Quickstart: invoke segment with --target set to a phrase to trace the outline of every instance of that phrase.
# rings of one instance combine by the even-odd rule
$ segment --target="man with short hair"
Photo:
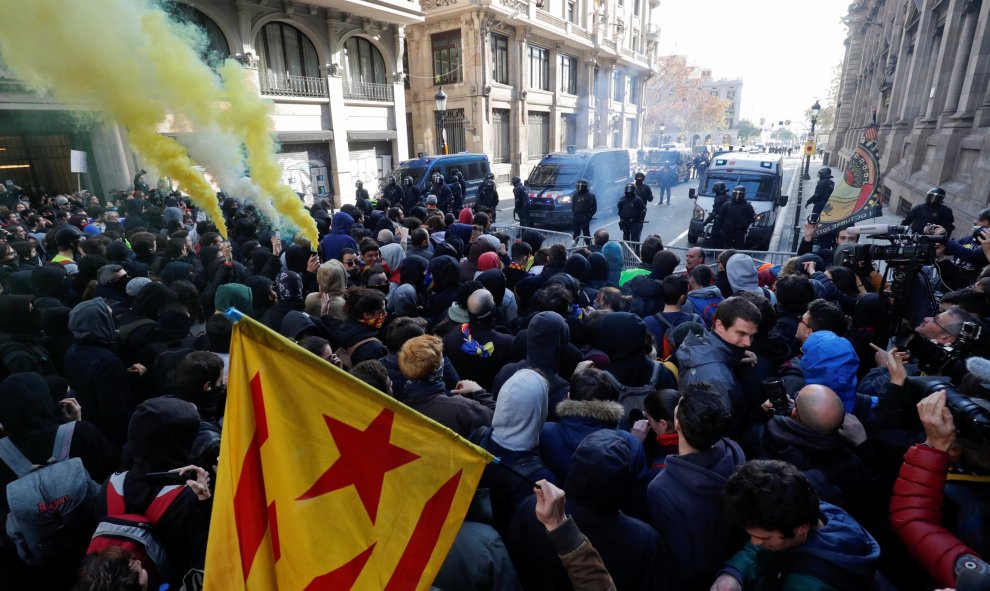
[[[690,274],[693,269],[700,265],[704,265],[706,260],[706,253],[702,247],[693,247],[688,249],[685,255],[685,273]]]
[[[690,272],[689,277],[687,298],[682,306],[682,311],[700,315],[706,327],[710,328],[718,305],[724,300],[723,296],[718,286],[714,284],[714,272],[706,265],[698,265]]]
[[[406,253],[408,255],[416,255],[428,261],[432,259],[434,255],[430,245],[429,233],[425,228],[421,227],[412,231],[410,235],[411,244]]]
[[[976,317],[958,306],[953,306],[933,317],[925,317],[921,323],[915,328],[915,333],[928,340],[943,346],[952,345],[957,339],[964,323],[979,321]]]
[[[670,588],[696,589],[709,585],[722,563],[731,555],[730,536],[723,535],[728,528],[721,506],[721,491],[730,476],[746,459],[741,448],[726,436],[729,423],[729,410],[716,390],[710,384],[694,383],[682,389],[682,395],[674,411],[674,427],[678,435],[678,454],[667,456],[664,468],[649,485],[647,496],[652,523],[665,542],[679,568],[671,575]]]
[[[608,232],[605,228],[600,228],[593,233],[593,243],[587,248],[592,252],[601,252],[605,244],[609,241],[610,237]]]
[[[713,320],[712,331],[702,336],[689,335],[677,351],[675,356],[681,372],[679,386],[683,388],[695,383],[706,383],[714,385],[721,395],[726,406],[731,412],[733,428],[730,432],[735,433],[750,410],[745,399],[743,388],[735,373],[735,369],[744,356],[746,349],[750,347],[759,327],[761,316],[759,309],[752,303],[741,297],[730,297],[719,304]]]
[[[872,588],[875,568],[881,548],[868,532],[841,508],[819,500],[813,487],[803,473],[791,464],[773,460],[754,460],[743,465],[728,481],[723,491],[723,507],[728,520],[746,531],[751,541],[727,562],[712,587],[712,591],[728,591],[784,589],[812,589],[841,591]]]
[[[828,330],[839,336],[843,336],[846,331],[846,319],[844,314],[836,303],[820,298],[814,300],[808,305],[808,309],[799,319],[795,335],[797,341],[803,345],[815,330]]]

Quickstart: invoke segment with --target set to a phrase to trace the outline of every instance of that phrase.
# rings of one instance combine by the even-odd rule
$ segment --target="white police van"
[[[787,203],[788,197],[781,194],[783,181],[783,159],[781,155],[758,153],[730,152],[716,155],[700,179],[697,191],[693,188],[689,190],[689,197],[696,200],[689,225],[687,238],[689,243],[695,244],[699,238],[708,237],[711,231],[711,224],[705,225],[714,204],[714,194],[712,186],[720,182],[724,183],[730,193],[735,186],[742,185],[746,190],[746,197],[754,209],[756,216],[746,235],[746,247],[751,250],[768,250],[780,209]]]

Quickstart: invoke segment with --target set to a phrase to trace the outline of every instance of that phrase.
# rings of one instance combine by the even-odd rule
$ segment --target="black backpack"
[[[189,336],[179,341],[161,342],[152,342],[147,345],[155,352],[155,361],[153,366],[149,368],[150,382],[154,385],[157,395],[166,395],[174,392],[175,369],[178,365],[187,355],[195,350],[194,346],[197,337]]]
[[[606,371],[605,375],[611,380],[619,393],[617,401],[624,407],[624,422],[630,427],[636,418],[640,417],[644,411],[643,401],[648,394],[670,387],[676,387],[676,380],[670,369],[663,363],[654,360],[650,381],[646,384],[638,386],[626,386],[619,382],[611,372]]]

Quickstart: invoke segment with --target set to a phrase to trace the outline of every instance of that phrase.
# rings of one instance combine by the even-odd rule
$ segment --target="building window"
[[[624,101],[625,95],[625,78],[623,73],[618,70],[613,70],[613,89],[612,96],[613,100],[620,102]]]
[[[628,77],[629,88],[628,97],[628,102],[635,105],[640,105],[640,90],[639,81],[637,77]]]
[[[492,46],[493,76],[494,81],[503,84],[509,84],[508,73],[508,38],[502,35],[492,34],[491,37]]]
[[[567,21],[573,24],[578,24],[577,17],[577,11],[576,2],[572,0],[569,0],[566,5],[566,15]]]
[[[577,95],[577,58],[565,55],[560,55],[561,77],[561,92],[567,93],[573,95]]]
[[[639,43],[639,34],[638,30],[634,30],[631,36],[631,49],[634,51],[639,52],[640,48]]]
[[[378,49],[366,39],[358,37],[351,37],[344,44],[345,63],[347,72],[344,81],[344,99],[350,99],[384,101],[392,101],[392,86],[388,81],[384,61]]]
[[[565,150],[567,146],[576,144],[576,114],[561,114],[560,119],[560,149]]]
[[[550,90],[549,77],[549,50],[538,46],[530,45],[529,47],[530,87],[545,90]]]
[[[257,37],[255,45],[259,53],[260,62],[261,90],[263,94],[312,97],[327,97],[326,80],[320,76],[319,63],[314,45],[301,31],[285,23],[273,22],[264,26]]]
[[[460,29],[431,35],[433,61],[434,85],[458,83],[463,80],[462,56],[461,51],[461,34]]]
[[[620,7],[624,6],[624,0],[618,0],[618,6]]]
[[[206,45],[201,46],[200,56],[203,61],[212,67],[219,66],[229,55],[229,47],[224,35],[216,23],[196,8],[181,3],[166,3],[162,6],[172,19],[182,23],[190,24],[201,29],[205,36]]]
[[[493,125],[493,162],[498,163],[506,163],[510,162],[510,111],[507,109],[493,109],[492,115]]]
[[[550,136],[549,113],[543,112],[529,112],[527,129],[528,131],[528,152],[530,160],[538,160],[544,155],[550,152]]]
[[[633,3],[634,15],[636,16],[640,16],[640,8],[641,0],[634,0]]]
[[[632,148],[637,147],[636,142],[636,121],[630,117],[625,120],[625,146],[623,147]]]
[[[618,148],[622,148],[622,129],[621,125],[616,125],[613,134],[613,142],[612,147]]]
[[[466,150],[466,142],[464,126],[464,109],[449,109],[444,112],[434,111],[435,122],[438,135],[443,135],[448,154],[455,154]],[[439,141],[438,145],[435,147],[439,148]]]

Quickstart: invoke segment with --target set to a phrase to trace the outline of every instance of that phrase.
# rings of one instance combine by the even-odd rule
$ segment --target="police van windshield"
[[[403,179],[407,176],[411,177],[414,185],[418,185],[420,180],[426,172],[426,167],[400,167],[388,174],[395,178],[397,183],[401,184]]]
[[[730,193],[735,186],[740,185],[746,188],[746,196],[748,201],[770,201],[774,199],[774,182],[775,178],[771,175],[763,175],[759,176],[734,174],[712,174],[706,175],[704,184],[699,192],[703,195],[715,195],[711,188],[715,183],[724,182]]]
[[[538,164],[531,172],[526,183],[529,186],[537,187],[554,186],[573,186],[577,182],[580,171],[580,167],[572,165],[560,164],[552,163],[554,164]]]
[[[675,164],[679,162],[680,157],[680,153],[676,151],[663,151],[657,150],[655,151],[649,151],[645,157],[645,164],[652,165]]]

